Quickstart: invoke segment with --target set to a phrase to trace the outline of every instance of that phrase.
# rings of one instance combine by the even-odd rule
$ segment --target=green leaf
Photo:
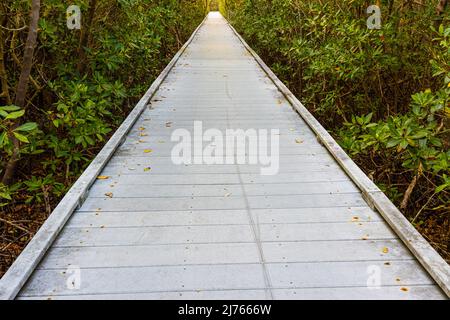
[[[6,132],[2,132],[0,135],[0,147],[4,145],[3,144],[5,140],[6,136]]]
[[[22,142],[29,143],[29,141],[27,137],[23,135],[16,132],[13,132],[14,136],[20,141]]]
[[[411,136],[411,138],[415,139],[419,139],[423,138],[427,136],[428,132],[424,130],[422,130]]]
[[[0,197],[8,200],[12,200],[11,196],[7,193],[4,192],[0,192]]]
[[[391,148],[399,144],[401,140],[399,139],[391,139],[391,140],[387,142],[386,146],[387,148]]]
[[[16,119],[24,115],[25,111],[26,110],[19,110],[21,111],[16,111],[9,114],[5,117],[5,121],[7,119]]]
[[[37,128],[37,124],[33,122],[29,122],[20,126],[13,131],[31,131],[36,129]]]
[[[449,184],[445,184],[438,186],[437,188],[436,186],[435,193],[438,193],[442,191],[448,187],[450,186]]]
[[[20,107],[12,105],[8,105],[10,106],[4,106],[0,107],[0,110],[7,111],[12,112],[10,111],[15,111],[20,110]]]

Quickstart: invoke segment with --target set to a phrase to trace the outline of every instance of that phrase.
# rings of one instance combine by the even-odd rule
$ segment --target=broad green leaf
[[[29,141],[27,137],[23,135],[16,132],[13,132],[14,136],[20,141],[25,143],[29,143]]]
[[[36,129],[37,128],[37,124],[33,122],[29,122],[20,126],[13,131],[31,131]]]
[[[12,105],[8,105],[10,106],[2,106],[1,105],[0,110],[8,111],[8,112],[20,110],[20,107]]]
[[[399,144],[401,140],[399,139],[391,139],[391,140],[387,142],[386,146],[387,148],[391,148]]]
[[[6,119],[16,119],[24,115],[25,111],[26,110],[19,110],[21,111],[16,111],[9,114],[4,118]]]

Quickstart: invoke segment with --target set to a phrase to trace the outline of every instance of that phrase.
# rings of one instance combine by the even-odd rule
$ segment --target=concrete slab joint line
[[[390,201],[347,155],[327,132],[218,12],[208,15],[146,93],[91,164],[68,192],[29,244],[0,281],[0,299],[346,299],[445,299],[449,294],[449,267]],[[208,165],[204,164],[176,165],[171,161],[171,133],[177,129],[192,130],[195,121],[202,121],[204,128],[263,129],[272,128],[280,130],[279,174],[269,176],[260,175],[259,168],[248,164]],[[101,174],[109,179],[96,179]]]

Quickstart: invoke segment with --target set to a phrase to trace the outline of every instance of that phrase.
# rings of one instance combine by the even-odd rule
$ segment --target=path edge
[[[146,108],[149,101],[152,98],[207,19],[209,15],[206,15],[202,22],[199,24],[190,37],[155,80],[133,109],[97,155],[69,190],[34,236],[0,280],[0,300],[11,300],[15,298],[33,272],[48,250],[73,213],[84,201],[90,188],[115,152],[125,139],[128,133]]]
[[[246,42],[228,21],[223,17],[227,24],[238,38],[246,49],[253,57],[269,78],[275,85],[289,102],[294,109],[313,131],[317,137],[360,190],[365,200],[372,209],[376,209],[420,263],[448,297],[450,297],[450,266],[435,250],[429,243],[413,226],[383,192],[366,175],[353,161],[345,152],[328,132],[315,118],[263,61],[259,56]]]

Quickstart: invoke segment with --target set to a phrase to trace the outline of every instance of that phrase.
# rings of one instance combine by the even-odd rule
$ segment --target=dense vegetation
[[[0,187],[0,276],[6,269],[78,176],[156,77],[204,17],[208,1],[202,0],[106,0],[48,1],[2,0],[0,6],[0,176],[2,180]],[[66,9],[73,4],[79,5],[81,10],[81,30],[67,28]],[[31,46],[34,35],[36,47]]]
[[[450,262],[450,174],[449,170],[450,62],[450,6],[447,1],[429,0],[414,1],[402,0],[385,0],[377,3],[381,10],[381,29],[368,29],[366,22],[370,15],[365,10],[376,1],[351,0],[221,0],[221,11],[274,71],[302,101],[306,106],[333,135],[341,145],[403,212],[442,255]]]

